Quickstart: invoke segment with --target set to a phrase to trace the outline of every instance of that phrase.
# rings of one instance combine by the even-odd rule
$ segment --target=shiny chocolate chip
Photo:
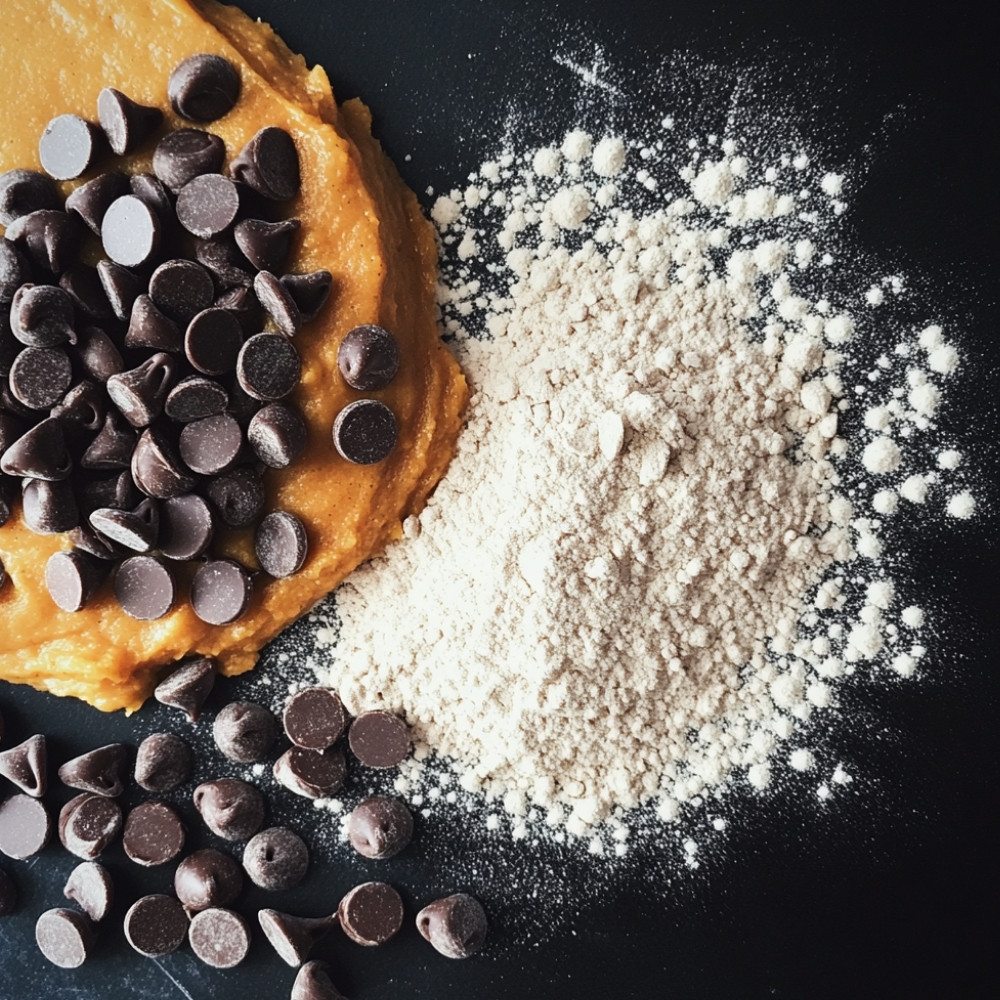
[[[315,799],[327,797],[342,787],[346,773],[346,763],[343,753],[338,750],[319,752],[294,746],[287,749],[276,761],[273,770],[275,780],[289,791],[307,798]]]
[[[77,178],[88,169],[100,151],[101,134],[96,126],[77,115],[68,113],[59,115],[47,124],[39,141],[39,156],[42,167],[54,180],[67,180]]]
[[[119,565],[114,577],[114,592],[119,604],[128,615],[138,620],[156,620],[167,614],[173,605],[176,597],[176,586],[171,570],[155,557],[148,555],[138,555],[126,559]]]
[[[245,219],[236,224],[234,234],[236,244],[248,260],[257,270],[273,272],[281,271],[290,251],[292,239],[301,226],[299,220],[294,218],[273,222],[260,219]]]
[[[46,418],[31,428],[5,450],[0,461],[0,470],[7,475],[52,482],[67,480],[72,472],[73,462],[66,440],[63,423],[55,418]]]
[[[193,178],[178,193],[175,208],[178,220],[185,230],[197,237],[204,239],[218,235],[231,227],[236,219],[240,208],[239,192],[235,183],[219,173],[206,173]]]
[[[395,447],[399,435],[395,416],[390,408],[380,401],[372,399],[359,399],[350,403],[339,412],[333,424],[333,440],[338,453],[345,459],[355,464],[375,464],[385,459]]]
[[[133,949],[144,956],[155,958],[177,951],[185,939],[188,927],[187,917],[181,904],[175,897],[164,894],[152,894],[139,898],[127,911],[124,921],[125,937]]]
[[[109,409],[105,414],[101,427],[81,457],[80,464],[83,468],[95,470],[108,469],[121,469],[129,467],[138,436],[137,432],[116,409]]]
[[[189,493],[195,484],[194,478],[187,470],[173,446],[163,432],[155,428],[147,428],[140,437],[131,456],[131,470],[136,486],[148,496],[160,499],[165,499]]]
[[[159,534],[159,511],[156,501],[150,498],[144,498],[132,511],[114,508],[99,508],[89,514],[90,526],[102,536],[112,542],[132,552],[145,553],[156,547]]]
[[[121,157],[131,152],[162,122],[163,114],[159,108],[140,104],[117,89],[106,87],[99,92],[97,102],[98,120],[113,153]]]
[[[6,239],[23,251],[33,266],[55,275],[60,274],[75,263],[86,231],[77,218],[62,211],[42,209],[17,218],[8,225],[5,232]]]
[[[151,207],[132,193],[116,199],[104,213],[101,230],[102,245],[107,256],[114,262],[124,267],[141,267],[152,262],[158,254],[162,235],[162,226],[159,216]]]
[[[10,310],[10,330],[14,337],[23,344],[30,347],[55,347],[76,340],[74,325],[75,320],[72,298],[65,290],[55,285],[25,283],[14,293]]]
[[[23,793],[18,793],[9,796],[0,803],[0,853],[18,860],[24,860],[37,854],[45,847],[51,835],[52,829],[52,820],[46,807],[41,801]]]
[[[104,217],[112,203],[130,191],[129,182],[127,175],[117,172],[109,172],[100,175],[80,185],[66,197],[65,210],[76,214],[93,233],[100,236]]]
[[[253,415],[247,427],[247,440],[258,460],[268,467],[278,469],[286,468],[300,456],[306,447],[308,435],[306,423],[299,410],[293,405],[286,403],[273,403],[263,407]]]
[[[351,724],[348,735],[348,742],[351,750],[361,763],[370,767],[382,769],[396,766],[409,754],[411,745],[409,731],[404,721],[397,716],[385,710],[376,710],[363,713],[355,718]]]
[[[264,506],[265,496],[260,476],[253,469],[243,466],[239,466],[210,480],[205,487],[205,494],[223,523],[234,528],[244,528],[254,523]]]
[[[243,447],[243,431],[235,418],[225,413],[186,423],[180,432],[178,447],[181,458],[192,471],[204,475],[215,475],[232,466],[241,454]]]
[[[340,697],[329,688],[309,687],[295,693],[287,700],[283,713],[282,720],[285,733],[293,743],[300,747],[316,751],[322,751],[334,745],[345,732],[347,721],[347,715]]]
[[[191,920],[188,932],[188,940],[193,953],[203,962],[212,968],[229,969],[241,963],[248,953],[251,940],[249,927],[239,914],[231,910],[220,908],[209,908],[196,913]]]
[[[176,361],[167,353],[159,351],[134,368],[109,377],[106,384],[108,394],[118,409],[133,427],[142,428],[152,423],[161,413],[167,396],[178,377]]]
[[[251,763],[264,759],[272,748],[279,735],[278,723],[274,715],[262,705],[245,701],[233,701],[220,710],[213,722],[213,736],[218,748],[228,759],[241,763]]]
[[[309,322],[317,316],[329,298],[332,288],[332,274],[326,270],[319,270],[304,274],[286,274],[279,279],[291,296],[297,307],[303,322]]]
[[[217,673],[216,661],[209,657],[197,657],[181,664],[156,685],[153,693],[156,700],[162,704],[178,709],[184,713],[192,724],[197,723],[201,710],[213,687]],[[165,510],[169,502],[163,506]]]
[[[253,591],[253,583],[250,573],[234,559],[215,559],[206,562],[198,568],[191,582],[190,601],[195,614],[204,622],[214,625],[226,625],[238,619],[248,610]]]
[[[139,277],[122,265],[106,259],[98,262],[96,269],[103,289],[115,317],[121,321],[128,321],[131,316],[132,307],[135,300],[145,287],[145,283]]]
[[[225,144],[219,136],[202,130],[187,128],[181,128],[166,134],[156,145],[152,159],[153,173],[171,191],[176,194],[194,177],[208,173],[219,172],[225,158]]]
[[[305,963],[299,970],[293,983],[291,994],[291,1000],[346,1000],[330,979],[330,968],[328,964],[321,961],[313,960]]]
[[[308,553],[308,541],[304,523],[295,515],[286,511],[274,511],[262,519],[255,532],[255,552],[262,569],[273,577],[280,578],[291,576],[302,568]]]
[[[212,907],[227,906],[237,898],[243,886],[243,873],[239,864],[230,856],[214,849],[203,849],[194,852],[183,859],[177,867],[174,878],[174,890],[179,900],[188,912],[197,912]]]
[[[107,571],[93,555],[79,548],[54,552],[46,562],[45,575],[46,588],[53,602],[63,611],[74,613],[85,607],[103,583]]]
[[[337,921],[333,915],[318,917],[300,917],[269,908],[258,910],[258,920],[265,935],[279,956],[289,965],[295,967],[301,965],[316,943],[326,935]]]
[[[85,861],[77,865],[70,874],[64,887],[64,896],[79,906],[94,923],[98,923],[108,915],[114,900],[114,887],[110,872],[97,861]]]
[[[94,860],[120,835],[122,824],[121,809],[116,800],[88,792],[82,792],[64,805],[60,811],[57,825],[60,841],[69,852],[85,860]]]
[[[96,932],[89,917],[79,911],[57,907],[45,911],[38,917],[35,927],[35,940],[40,953],[53,965],[66,969],[77,968],[85,962],[96,939]]]
[[[47,774],[48,754],[46,737],[42,734],[37,734],[16,745],[0,752],[0,777],[4,777],[13,784],[23,793],[35,798],[41,798],[47,790]]]
[[[270,827],[254,835],[247,844],[243,853],[243,867],[253,883],[262,889],[281,890],[289,889],[299,884],[305,876],[309,863],[309,852],[303,840],[291,830],[283,827]]]
[[[155,304],[149,294],[140,294],[134,301],[124,342],[126,348],[140,348],[171,353],[179,352],[183,342],[183,336],[180,328],[176,322],[165,315]]]
[[[181,117],[192,121],[207,122],[223,117],[234,107],[239,97],[241,88],[239,72],[233,64],[222,56],[208,53],[200,53],[187,58],[174,69],[168,80],[167,93],[172,108]]]
[[[243,331],[236,316],[226,309],[214,307],[202,310],[189,321],[184,337],[184,352],[191,365],[199,372],[209,375],[219,375],[231,372],[236,369],[243,342]]]
[[[193,753],[190,746],[179,737],[171,733],[154,733],[144,739],[138,747],[134,771],[136,783],[146,790],[160,793],[174,790],[189,779],[193,766]]]
[[[132,861],[146,867],[150,867],[165,864],[175,859],[182,851],[185,840],[184,826],[176,812],[168,804],[157,801],[147,801],[135,806],[126,817],[122,835],[124,851]]]
[[[124,744],[114,743],[86,752],[64,763],[59,769],[58,774],[61,781],[68,787],[112,798],[120,795],[124,789],[128,757],[128,752]]]
[[[410,843],[413,833],[413,817],[402,800],[386,796],[377,795],[366,798],[353,809],[348,819],[347,833],[351,845],[360,854],[371,859],[382,859],[392,857],[399,853]]]
[[[180,381],[169,393],[164,406],[164,412],[172,419],[178,422],[186,423],[221,414],[225,411],[229,401],[225,388],[216,381],[199,376],[189,376]]]
[[[160,507],[160,551],[167,558],[180,561],[197,559],[207,550],[214,534],[215,518],[207,501],[197,494],[183,494],[163,500]]]
[[[355,887],[344,896],[338,907],[337,913],[341,927],[350,939],[358,944],[366,946],[377,946],[391,939],[401,929],[404,913],[403,903],[399,894],[392,886],[382,882],[367,882]]]
[[[62,203],[59,194],[50,177],[38,171],[23,169],[13,169],[0,174],[0,223],[6,227],[19,218],[39,210],[56,210]]]
[[[449,958],[462,959],[474,954],[483,946],[487,931],[487,919],[482,906],[474,897],[464,893],[458,893],[435,901],[423,908],[417,915],[416,924],[419,933],[441,954]]]
[[[259,830],[264,821],[265,807],[264,797],[257,788],[242,780],[233,778],[224,778],[200,784],[193,793],[194,804],[210,831],[226,840],[235,841],[247,840]]]
[[[149,294],[154,303],[164,314],[182,324],[188,324],[194,316],[211,305],[214,298],[214,287],[210,274],[198,262],[182,259],[172,259],[158,266],[149,280]]]
[[[11,391],[20,402],[31,409],[46,410],[54,406],[63,398],[72,380],[72,367],[69,357],[64,350],[52,348],[25,347],[15,359],[9,374],[9,383]]]
[[[390,332],[375,324],[365,324],[351,329],[345,336],[338,350],[338,366],[344,381],[353,388],[363,391],[375,391],[388,385],[397,373],[399,364],[399,353],[397,341]]]
[[[72,486],[68,480],[56,481],[49,481],[41,479],[27,479],[22,484],[22,517],[27,527],[34,532],[40,534],[55,534],[69,531],[79,525],[79,511]]]
[[[291,292],[278,277],[268,271],[261,271],[255,276],[253,285],[256,296],[263,308],[271,318],[280,333],[287,337],[293,337],[304,323],[304,319]]]
[[[291,199],[298,193],[300,184],[300,171],[298,154],[294,141],[288,132],[276,126],[266,126],[257,132],[232,162],[230,170],[233,177],[268,199],[279,201]]]
[[[282,335],[270,333],[261,333],[249,338],[240,349],[236,370],[239,382],[244,391],[255,398],[268,402],[278,400],[289,394],[297,385],[301,375],[301,360],[293,345]]]

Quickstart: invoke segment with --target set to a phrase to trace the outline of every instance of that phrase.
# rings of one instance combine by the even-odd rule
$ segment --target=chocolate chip
[[[108,870],[95,861],[85,861],[76,866],[70,874],[64,888],[64,896],[78,905],[94,923],[98,923],[108,915],[114,899],[114,888],[111,876]]]
[[[27,431],[27,424],[15,415],[0,410],[0,455]]]
[[[145,738],[138,747],[134,773],[137,784],[148,791],[159,792],[172,791],[184,783],[190,776],[193,766],[193,754],[189,745],[179,737],[170,733],[155,733]]]
[[[240,94],[240,76],[234,65],[222,56],[206,53],[200,53],[189,57],[179,64],[170,75],[167,90],[168,98],[173,109],[178,115],[189,120],[203,122],[213,121],[224,116],[235,106]]]
[[[156,502],[147,497],[133,510],[123,510],[115,508],[100,508],[92,512],[89,516],[90,525],[103,537],[133,552],[145,553],[156,547],[159,531],[159,511]]]
[[[130,176],[130,186],[132,194],[149,207],[166,227],[170,227],[175,220],[172,196],[159,178],[149,173],[141,173]]]
[[[219,173],[205,173],[194,178],[178,191],[175,209],[179,223],[191,234],[204,239],[218,235],[232,226],[240,209],[240,199],[236,183]]]
[[[71,435],[78,435],[84,432],[94,434],[100,431],[103,426],[106,414],[105,395],[95,382],[85,380],[72,387],[50,411],[51,416],[60,420]]]
[[[289,403],[273,403],[263,407],[253,415],[247,428],[247,439],[257,458],[268,467],[278,469],[285,468],[297,459],[306,448],[308,432],[305,422],[299,410]]]
[[[216,662],[211,657],[197,657],[183,663],[158,683],[153,692],[155,699],[166,706],[181,709],[192,724],[198,721],[202,706],[213,688],[217,672]],[[170,501],[163,505],[165,515]]]
[[[397,341],[390,332],[377,325],[367,324],[352,328],[345,336],[338,350],[338,366],[344,381],[353,388],[366,392],[379,390],[389,384],[399,369],[399,351]]]
[[[75,356],[86,377],[102,384],[112,375],[121,372],[124,366],[121,354],[108,334],[103,330],[96,327],[85,327],[80,334]]]
[[[227,969],[238,965],[247,955],[250,945],[250,932],[244,919],[233,911],[220,908],[209,908],[195,914],[191,921],[188,933],[189,943],[195,955],[203,962],[213,968]]]
[[[174,876],[174,891],[188,912],[202,911],[208,908],[225,906],[234,901],[240,893],[243,883],[242,869],[232,857],[215,849],[201,849],[190,854],[179,863]]]
[[[97,470],[104,469],[120,469],[129,467],[138,436],[136,430],[113,408],[106,412],[101,428],[80,459],[81,466],[87,469]]]
[[[57,209],[61,203],[58,191],[50,178],[39,171],[23,169],[13,169],[0,174],[0,223],[6,227],[19,218],[36,211]]]
[[[392,857],[399,853],[410,843],[413,833],[413,817],[402,800],[380,795],[368,797],[356,806],[349,816],[347,830],[350,843],[358,853],[368,858],[381,859]]]
[[[278,400],[289,394],[297,385],[301,375],[301,361],[296,350],[286,338],[278,334],[261,333],[249,338],[241,348],[237,363],[237,375],[240,385],[250,396],[265,401]]]
[[[0,869],[0,917],[5,916],[14,911],[17,904],[17,893],[15,884],[8,874],[2,869]]]
[[[243,340],[243,331],[236,316],[226,309],[214,307],[205,309],[193,317],[187,327],[184,337],[184,349],[187,359],[195,369],[204,374],[219,375],[231,372],[236,368]]]
[[[66,197],[65,210],[76,214],[94,234],[100,236],[104,217],[112,203],[130,191],[128,176],[118,172],[110,172],[101,174],[79,186]]]
[[[170,570],[153,555],[137,555],[124,560],[117,568],[114,578],[114,591],[119,604],[126,613],[137,620],[156,620],[167,614],[173,605],[176,597],[176,585]]]
[[[98,275],[96,268],[83,264],[74,264],[59,276],[59,285],[71,298],[74,308],[84,321],[90,320],[103,322],[112,318],[112,311]]]
[[[147,957],[159,957],[177,951],[187,935],[188,923],[183,907],[175,897],[164,894],[152,894],[139,898],[127,911],[124,921],[124,931],[127,940],[134,950]]]
[[[63,764],[59,769],[58,774],[61,781],[69,787],[108,797],[118,797],[124,788],[128,754],[125,746],[119,742],[101,747],[78,756]]]
[[[75,262],[83,240],[85,229],[78,219],[62,211],[42,209],[17,218],[7,226],[5,236],[26,254],[32,265],[52,274],[60,274]]]
[[[233,177],[268,199],[282,201],[293,198],[299,192],[300,180],[299,158],[294,141],[287,131],[274,126],[267,126],[258,131],[231,163],[230,170]]]
[[[291,888],[300,883],[304,877],[309,863],[308,849],[302,839],[291,830],[281,827],[270,827],[254,835],[247,844],[243,853],[243,866],[251,880],[260,888],[271,890],[282,890]]]
[[[398,434],[396,418],[391,409],[379,401],[371,399],[359,399],[350,403],[339,412],[333,426],[333,440],[338,453],[347,460],[356,464],[376,464],[388,456],[396,445]]]
[[[303,748],[321,751],[333,746],[342,735],[346,726],[346,714],[342,701],[336,693],[328,688],[310,687],[293,694],[286,703],[282,719],[286,734],[293,743]]]
[[[25,347],[19,354],[12,364],[9,376],[10,389],[18,400],[31,409],[44,410],[51,408],[62,399],[72,380],[72,368],[70,360],[65,351],[52,348]]]
[[[204,239],[196,239],[195,244],[195,259],[212,273],[218,287],[225,289],[237,287],[248,287],[252,285],[254,276],[252,266],[237,246],[231,233],[226,232]]]
[[[277,720],[271,712],[262,705],[245,701],[234,701],[223,707],[217,715],[213,723],[213,736],[220,751],[231,760],[243,763],[255,762],[264,759],[278,737],[279,731]]]
[[[54,603],[65,612],[74,613],[86,606],[105,580],[106,572],[90,553],[77,549],[71,549],[54,552],[46,562],[45,577],[46,588]]]
[[[147,801],[135,806],[129,813],[125,821],[123,833],[123,845],[126,855],[133,861],[143,866],[149,867],[165,864],[177,857],[183,848],[185,837],[184,827],[175,811],[165,803],[157,801]]]
[[[209,481],[205,488],[206,495],[225,524],[234,528],[248,527],[255,521],[264,505],[265,498],[260,476],[252,469],[241,466],[220,475]]]
[[[132,193],[116,199],[108,208],[103,217],[101,231],[103,250],[112,261],[124,267],[141,267],[153,261],[156,257],[161,243],[162,227],[160,218],[152,208]]]
[[[357,886],[348,892],[340,902],[337,912],[341,927],[350,939],[361,945],[372,946],[383,944],[394,936],[402,926],[404,911],[402,899],[394,887],[382,882],[368,882]]]
[[[245,219],[236,224],[234,234],[236,244],[252,265],[258,270],[274,272],[281,270],[289,253],[293,236],[300,228],[300,220],[292,218],[274,222],[258,219]]]
[[[142,500],[142,495],[137,489],[129,471],[124,470],[106,477],[89,479],[81,483],[78,487],[80,503],[87,516],[93,511],[101,507],[110,507],[123,510],[135,507]]]
[[[58,419],[48,418],[38,423],[7,448],[0,460],[0,470],[8,475],[52,482],[68,480],[73,468],[73,462],[66,441],[63,425]]]
[[[98,276],[115,318],[124,322],[130,319],[132,307],[135,300],[145,287],[145,282],[125,267],[110,260],[100,260],[96,267]]]
[[[66,803],[59,812],[58,833],[63,846],[74,855],[85,860],[94,860],[120,834],[122,825],[121,809],[116,800],[84,791]]]
[[[295,515],[285,511],[275,511],[265,517],[258,526],[255,535],[255,553],[262,569],[275,578],[283,578],[298,572],[304,564],[308,551],[308,542],[305,528],[301,520]]]
[[[184,423],[190,422],[223,413],[228,405],[228,392],[216,381],[198,376],[188,376],[180,381],[169,393],[164,406],[164,412],[173,420]]]
[[[211,542],[214,532],[214,516],[207,502],[196,494],[183,494],[163,501],[160,508],[161,523],[160,530],[160,551],[167,558],[180,561],[197,559],[204,554]]]
[[[17,340],[29,347],[50,348],[75,341],[73,301],[69,294],[58,286],[26,283],[17,290],[12,300],[10,312],[10,330]]]
[[[114,88],[106,87],[99,92],[97,106],[99,123],[103,130],[109,146],[115,155],[122,156],[131,152],[162,122],[163,114],[160,108],[142,105]]]
[[[69,531],[79,525],[79,513],[72,486],[67,480],[53,482],[40,479],[31,479],[23,481],[22,492],[22,517],[27,527],[35,533],[44,534],[55,534]]]
[[[74,549],[103,561],[110,561],[118,558],[119,553],[117,547],[97,534],[89,525],[80,525],[69,531],[68,537]],[[86,603],[86,598],[80,603],[83,592],[83,588],[70,592],[76,595],[66,598],[71,605],[79,605],[75,607],[63,608],[63,610],[77,610]],[[72,587],[79,588],[81,581],[78,580]],[[53,599],[59,604],[59,600]]]
[[[282,786],[296,794],[313,799],[329,796],[343,785],[346,772],[346,764],[343,753],[338,750],[327,751],[322,753],[294,746],[287,749],[276,761],[273,770],[274,777]]]
[[[88,169],[99,152],[101,135],[96,126],[74,114],[60,114],[46,125],[39,142],[39,156],[43,169],[56,180],[67,180],[77,178]]]
[[[147,428],[140,437],[131,458],[131,471],[136,484],[147,496],[164,499],[189,493],[196,481],[186,470],[174,448],[162,431],[156,428]]]
[[[204,563],[196,572],[191,582],[190,600],[193,611],[204,622],[214,625],[228,625],[242,616],[249,606],[253,590],[252,580],[249,572],[233,559],[215,559]]]
[[[129,348],[141,348],[173,353],[181,351],[183,336],[180,328],[176,322],[164,315],[148,294],[140,294],[133,303],[128,329],[125,336],[124,345]]]
[[[35,938],[38,948],[47,960],[58,967],[69,969],[76,968],[84,963],[96,939],[96,933],[88,917],[82,913],[65,908],[53,908],[44,912],[38,917],[35,928]]]
[[[153,173],[171,191],[176,194],[193,178],[202,174],[219,172],[225,157],[225,145],[222,139],[215,134],[196,129],[182,128],[168,133],[156,145],[152,159]]]
[[[0,304],[10,303],[17,289],[30,280],[30,270],[26,261],[13,244],[5,240],[0,240]],[[7,320],[5,315],[2,321],[5,330],[10,333],[6,326]]]
[[[350,749],[362,764],[376,768],[388,768],[399,764],[410,753],[410,739],[408,730],[403,720],[387,711],[376,710],[361,714],[351,722],[348,738]]]
[[[258,910],[258,920],[265,935],[279,956],[290,966],[299,966],[304,961],[315,944],[328,933],[336,921],[334,915],[312,918],[295,916],[268,908]]]
[[[224,308],[235,316],[239,322],[245,334],[259,332],[263,323],[263,310],[252,288],[248,287],[232,287],[221,293],[215,301],[215,305],[220,308]]]
[[[108,395],[129,423],[138,428],[147,427],[160,415],[167,395],[177,380],[177,364],[169,354],[159,351],[134,368],[109,377],[106,384]]]
[[[29,795],[17,793],[0,802],[0,852],[11,858],[22,860],[33,856],[43,849],[51,836],[52,824],[48,811],[41,801]]]
[[[473,897],[464,893],[458,893],[435,901],[422,909],[417,915],[416,924],[418,931],[438,952],[447,957],[457,959],[466,958],[481,948],[487,932],[487,919],[481,904]]]
[[[317,316],[329,298],[332,288],[332,274],[326,270],[318,270],[304,274],[285,274],[279,280],[288,291],[299,310],[303,322],[309,322]]]
[[[172,259],[162,264],[153,272],[149,284],[149,294],[152,300],[165,315],[183,324],[189,323],[195,315],[211,305],[214,298],[214,287],[210,274],[199,264],[193,261],[181,259]]]
[[[36,734],[19,744],[0,752],[0,776],[5,777],[22,792],[36,798],[42,797],[47,789],[47,742],[44,734]]]
[[[346,1000],[330,980],[328,963],[320,961],[309,961],[302,966],[297,974],[292,987],[291,1000]]]
[[[286,337],[293,337],[304,323],[304,319],[289,289],[273,274],[267,271],[260,271],[254,278],[253,287],[258,300],[273,321],[278,330]]]
[[[200,784],[193,793],[193,801],[208,828],[218,836],[231,841],[246,840],[255,834],[263,824],[265,809],[264,797],[256,787],[239,779],[222,778]]]
[[[231,467],[241,454],[243,446],[243,432],[236,420],[229,414],[224,413],[187,423],[182,429],[179,438],[179,453],[186,465],[194,472],[205,475],[215,475]]]

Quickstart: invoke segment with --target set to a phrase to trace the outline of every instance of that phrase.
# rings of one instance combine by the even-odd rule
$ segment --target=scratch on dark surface
[[[153,961],[167,979],[174,984],[181,994],[189,1000],[195,1000],[191,993],[173,976],[170,973],[159,960],[154,958]]]

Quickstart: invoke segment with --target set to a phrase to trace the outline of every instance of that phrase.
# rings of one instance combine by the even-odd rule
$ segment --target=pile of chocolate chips
[[[115,596],[126,613],[141,621],[163,617],[177,601],[179,563],[196,560],[188,597],[197,616],[213,625],[228,624],[247,611],[255,573],[235,560],[212,556],[213,537],[221,530],[255,530],[256,556],[263,572],[278,578],[298,572],[307,556],[306,528],[292,511],[265,512],[264,471],[290,466],[306,447],[307,429],[301,413],[287,398],[299,381],[302,363],[293,338],[323,307],[333,287],[330,272],[283,273],[299,219],[275,217],[301,186],[295,141],[283,128],[260,129],[227,166],[224,140],[212,132],[187,126],[160,134],[163,113],[106,87],[97,98],[98,125],[70,113],[54,117],[39,140],[42,172],[17,169],[0,175],[0,222],[7,230],[0,244],[0,526],[8,519],[19,492],[24,523],[36,533],[68,533],[73,547],[53,555],[45,569],[46,588],[62,611],[79,611],[112,573]],[[176,114],[202,124],[227,114],[240,98],[240,73],[224,58],[204,53],[187,59],[171,74],[166,94]],[[366,397],[350,403],[335,419],[333,443],[343,458],[356,463],[380,462],[396,445],[396,420],[389,407]],[[395,375],[399,354],[391,333],[366,325],[347,333],[340,348],[340,368],[348,384],[365,392],[383,387]],[[113,155],[125,156],[153,139],[152,172],[129,176],[111,167],[77,186],[63,202],[54,182],[76,179]]]

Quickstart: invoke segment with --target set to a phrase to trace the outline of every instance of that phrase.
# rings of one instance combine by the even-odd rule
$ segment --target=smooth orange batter
[[[286,208],[302,222],[289,270],[303,273],[323,268],[334,275],[334,291],[324,311],[295,337],[304,365],[302,381],[291,398],[305,415],[311,435],[306,453],[290,469],[266,473],[267,508],[296,512],[307,525],[311,553],[297,576],[258,585],[249,613],[228,627],[202,624],[186,603],[186,584],[175,609],[158,621],[138,622],[122,613],[107,585],[80,613],[60,612],[44,588],[44,567],[50,553],[69,546],[66,537],[33,535],[21,522],[19,510],[0,531],[0,557],[9,577],[0,591],[0,678],[79,698],[105,710],[137,708],[170,664],[190,653],[215,655],[228,675],[250,669],[263,645],[343,579],[352,569],[401,533],[401,520],[420,509],[450,460],[467,396],[466,381],[439,338],[434,309],[435,251],[432,229],[371,134],[368,110],[356,101],[337,108],[325,72],[290,53],[270,29],[228,6],[179,0],[5,0],[0,11],[0,75],[16,92],[0,103],[0,171],[21,167],[39,169],[38,139],[50,118],[68,111],[96,122],[97,93],[107,85],[168,113],[164,129],[186,125],[170,113],[165,83],[176,64],[196,52],[214,52],[229,58],[241,71],[243,93],[234,111],[205,127],[224,138],[230,159],[261,126],[276,125],[291,132],[300,154],[302,193]],[[374,394],[396,412],[400,433],[394,453],[375,466],[353,466],[337,455],[330,434],[336,412],[359,395],[342,381],[335,362],[339,341],[351,327],[375,322],[394,332],[402,353],[399,373],[388,387]],[[230,553],[253,566],[252,538],[235,534],[224,543]],[[148,170],[155,135],[127,162],[128,170]],[[79,180],[62,186],[64,192],[111,165],[105,161]]]

